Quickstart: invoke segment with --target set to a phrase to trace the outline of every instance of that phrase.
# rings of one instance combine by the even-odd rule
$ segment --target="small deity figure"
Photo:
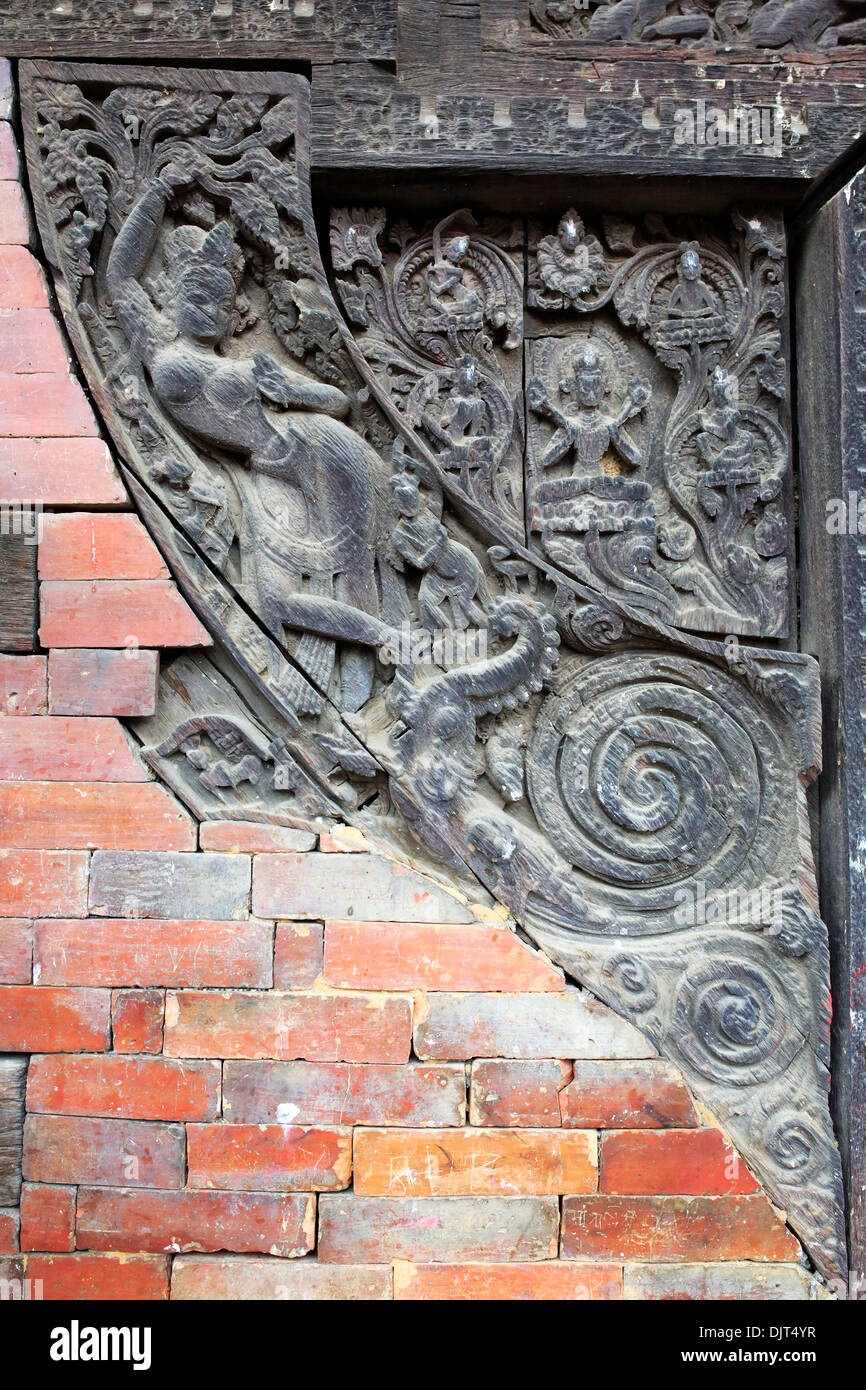
[[[492,440],[484,431],[487,420],[487,407],[478,385],[478,364],[474,357],[466,354],[457,364],[456,378],[438,420],[429,412],[424,413],[423,422],[429,431],[445,448],[438,458],[442,466],[450,471],[459,471],[460,487],[469,492],[471,473],[480,468],[489,471],[492,461]]]
[[[483,306],[478,294],[465,283],[465,271],[462,264],[470,249],[470,237],[463,231],[449,238],[443,246],[442,236],[449,224],[466,214],[462,209],[439,222],[433,232],[433,263],[427,268],[426,281],[427,304],[432,322],[424,326],[441,329],[444,320],[458,319],[458,327],[465,327],[467,319],[481,322]]]
[[[421,620],[428,630],[449,629],[464,630],[472,624],[481,627],[486,625],[485,610],[490,598],[482,566],[468,548],[450,538],[445,527],[422,496],[417,475],[403,458],[397,458],[397,471],[390,480],[394,506],[400,518],[393,530],[392,544],[397,557],[423,572],[418,597]]]
[[[636,379],[628,384],[626,400],[615,415],[604,408],[603,402],[609,388],[598,352],[587,342],[575,365],[576,412],[567,414],[554,405],[542,384],[537,381],[531,382],[528,389],[528,405],[533,412],[552,421],[557,427],[539,461],[540,469],[547,469],[573,453],[575,459],[572,474],[574,478],[602,477],[602,459],[611,446],[634,469],[641,465],[640,450],[623,425],[642,412],[650,399],[650,384],[644,379]]]
[[[708,317],[717,313],[717,305],[714,294],[701,277],[702,266],[697,241],[681,244],[677,273],[678,281],[671,294],[667,308],[667,317],[690,320]]]
[[[564,307],[577,305],[580,300],[597,288],[611,284],[611,274],[606,264],[603,250],[596,236],[586,234],[584,223],[573,207],[567,211],[560,221],[555,235],[542,238],[537,249],[538,273],[547,293],[535,294],[535,302],[542,307]]]

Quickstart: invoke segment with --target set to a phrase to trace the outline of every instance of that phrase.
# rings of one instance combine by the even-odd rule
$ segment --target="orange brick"
[[[40,639],[44,647],[101,647],[109,648],[210,646],[212,640],[170,580],[119,581],[43,581],[40,590]]]
[[[470,1124],[509,1127],[559,1127],[561,1123],[560,1092],[572,1075],[571,1063],[551,1059],[522,1061],[491,1059],[472,1062],[470,1092]]]
[[[32,977],[32,922],[25,919],[0,919],[0,984],[30,984]]]
[[[311,986],[322,973],[323,965],[323,926],[319,923],[287,923],[281,922],[276,924],[274,967],[274,987],[280,989],[298,989]]]
[[[114,1052],[155,1054],[162,1051],[164,1022],[165,990],[151,988],[142,990],[119,990],[112,994],[112,1043]]]
[[[525,1264],[486,1264],[482,1263],[417,1265],[398,1261],[394,1266],[394,1299],[402,1301],[459,1300],[482,1301],[534,1301],[613,1300],[621,1298],[622,1278],[620,1267],[613,1264],[572,1264],[554,1260]]]
[[[83,852],[33,850],[28,851],[0,849],[0,914],[33,917],[49,916],[53,914],[87,916],[88,855]]]
[[[47,709],[46,658],[39,656],[17,656],[0,654],[0,714],[17,715],[44,715]]]
[[[365,841],[362,832],[355,827],[345,826],[335,826],[332,832],[322,832],[319,837],[319,850],[323,853],[363,853],[370,851],[370,845]]]
[[[24,1129],[23,1177],[32,1182],[163,1188],[181,1188],[184,1181],[184,1130],[182,1125],[121,1119],[89,1118],[31,1114],[26,1117]]]
[[[107,991],[92,988],[72,989],[11,985],[3,989],[0,1016],[0,1051],[32,1053],[38,1052],[103,1051],[109,1047],[109,995]]]
[[[187,921],[144,919],[91,918],[85,923],[73,920],[40,921],[35,927],[35,966],[40,982],[47,984],[84,984],[116,986],[269,987],[271,983],[274,930],[272,924],[259,922]]]
[[[564,987],[564,974],[545,959],[525,946],[511,930],[480,924],[418,924],[409,922],[383,923],[328,920],[325,929],[324,974],[330,983],[342,988],[451,990],[456,991],[561,991]]]
[[[76,1191],[75,1187],[23,1184],[21,1198],[21,1251],[38,1251],[67,1252],[75,1249],[75,1229]]]
[[[200,845],[203,850],[229,852],[260,853],[313,850],[316,841],[313,833],[289,827],[242,821],[204,821],[200,828]]]
[[[166,1003],[165,1054],[194,1057],[303,1059],[313,1061],[407,1062],[411,1040],[411,1002],[407,999],[373,995],[331,995],[315,993],[221,993],[193,991],[168,995]]]
[[[82,1249],[162,1252],[166,1250],[265,1252],[285,1258],[304,1256],[313,1248],[315,1229],[315,1197],[305,1194],[279,1196],[268,1193],[240,1194],[222,1191],[186,1191],[116,1190],[108,1188],[82,1188],[78,1197],[77,1242]]]
[[[193,1188],[213,1188],[247,1191],[330,1191],[348,1187],[352,1171],[352,1143],[350,1130],[309,1129],[284,1125],[237,1125],[223,1124],[188,1125],[188,1185]]]
[[[50,310],[41,308],[18,308],[0,312],[0,372],[21,373],[65,373],[70,365],[56,324]]]
[[[601,1139],[599,1191],[632,1195],[703,1195],[710,1196],[757,1192],[758,1188],[743,1162],[717,1129],[632,1132],[626,1131],[605,1133]]]
[[[48,655],[48,694],[51,713],[57,715],[86,716],[146,717],[154,713],[157,701],[159,677],[159,653],[152,650],[133,648],[123,650],[73,649],[55,649]]]
[[[0,438],[0,497],[6,502],[40,502],[45,506],[100,506],[130,508],[129,500],[105,443],[98,438]],[[0,263],[4,251],[0,247]]]
[[[739,1260],[796,1261],[800,1246],[762,1193],[754,1196],[704,1197],[626,1197],[602,1195],[566,1197],[563,1203],[562,1255],[566,1259],[653,1262]]]
[[[6,437],[65,436],[79,437],[99,435],[96,421],[80,386],[73,377],[65,373],[36,373],[30,374],[0,373],[0,431]]]
[[[114,719],[85,717],[71,718],[46,715],[38,718],[8,714],[0,717],[0,781],[123,782],[147,782],[149,774],[134,751],[121,725]]]
[[[357,1128],[354,1139],[354,1191],[363,1196],[508,1196],[595,1192],[598,1172],[595,1134],[582,1131],[465,1129],[432,1131]]]
[[[46,282],[40,266],[34,256],[23,246],[12,245],[0,246],[0,310],[28,307],[45,308],[49,305]]]
[[[0,243],[7,245],[27,245],[30,239],[30,230],[28,213],[21,186],[15,180],[1,180],[0,185]]]
[[[49,514],[42,518],[42,534],[39,547],[39,578],[45,580],[142,580],[168,578],[169,573],[159,552],[138,518],[128,513],[79,513]]]
[[[53,1055],[31,1057],[27,1083],[27,1107],[30,1112],[163,1121],[208,1121],[219,1115],[221,1070],[219,1062],[197,1061],[180,1062],[160,1057]]]
[[[693,1127],[697,1123],[692,1099],[678,1071],[669,1064],[653,1060],[629,1062],[575,1062],[572,1082],[559,1093],[563,1125],[581,1128],[652,1129]]]
[[[41,1281],[43,1298],[47,1301],[154,1301],[168,1299],[168,1257],[162,1256],[103,1253],[29,1255],[27,1262],[27,1277],[32,1281]]]
[[[0,843],[3,847],[30,848],[190,850],[195,848],[196,830],[192,819],[163,787],[154,783],[142,784],[93,782],[0,783]]]
[[[15,1209],[1,1209],[0,1214],[0,1256],[17,1254],[20,1248],[19,1231],[20,1226],[19,1211]]]

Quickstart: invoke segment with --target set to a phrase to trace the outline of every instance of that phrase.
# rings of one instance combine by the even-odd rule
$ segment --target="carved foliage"
[[[866,42],[866,21],[862,16],[862,0],[721,0],[593,0],[529,0],[530,35],[534,41],[554,40],[601,45],[628,43],[678,44],[697,47],[766,48],[825,49]]]

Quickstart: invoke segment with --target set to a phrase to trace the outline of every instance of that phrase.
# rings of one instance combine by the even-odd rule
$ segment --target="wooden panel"
[[[0,1058],[0,1207],[17,1205],[21,1186],[21,1164],[24,1115],[24,1097],[27,1067],[27,1059],[23,1057],[5,1056]]]
[[[11,652],[32,652],[37,648],[38,594],[36,565],[37,549],[34,537],[15,533],[19,528],[13,525],[20,516],[31,522],[36,520],[34,515],[23,510],[0,508],[0,582],[3,598],[0,608],[0,650]]]

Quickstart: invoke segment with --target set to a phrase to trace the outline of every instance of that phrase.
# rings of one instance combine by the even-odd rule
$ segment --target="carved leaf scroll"
[[[492,893],[539,944],[675,1060],[781,1206],[829,1280],[845,1270],[839,1166],[827,1110],[827,932],[818,914],[804,789],[820,767],[817,667],[807,658],[689,633],[677,595],[688,592],[708,631],[717,605],[747,630],[778,631],[782,620],[754,566],[781,553],[766,540],[788,456],[778,412],[782,242],[772,219],[742,219],[728,236],[616,224],[565,237],[587,251],[575,258],[555,227],[530,233],[529,285],[522,284],[523,223],[490,225],[459,208],[424,226],[405,226],[381,209],[341,209],[332,216],[331,267],[349,324],[339,314],[319,257],[309,193],[306,83],[294,75],[25,65],[22,92],[28,159],[40,229],[70,333],[115,442],[136,504],[186,595],[216,639],[207,658],[180,657],[165,670],[157,715],[136,725],[150,763],[201,818],[235,816],[317,828],[342,820],[358,825],[376,846],[478,899]],[[699,554],[706,588],[676,588],[674,569]],[[546,528],[546,507],[565,501],[570,529]],[[530,420],[524,539],[521,428]],[[605,521],[574,527],[574,498]],[[521,349],[537,378],[523,403]],[[729,560],[738,545],[746,554],[735,586]]]

